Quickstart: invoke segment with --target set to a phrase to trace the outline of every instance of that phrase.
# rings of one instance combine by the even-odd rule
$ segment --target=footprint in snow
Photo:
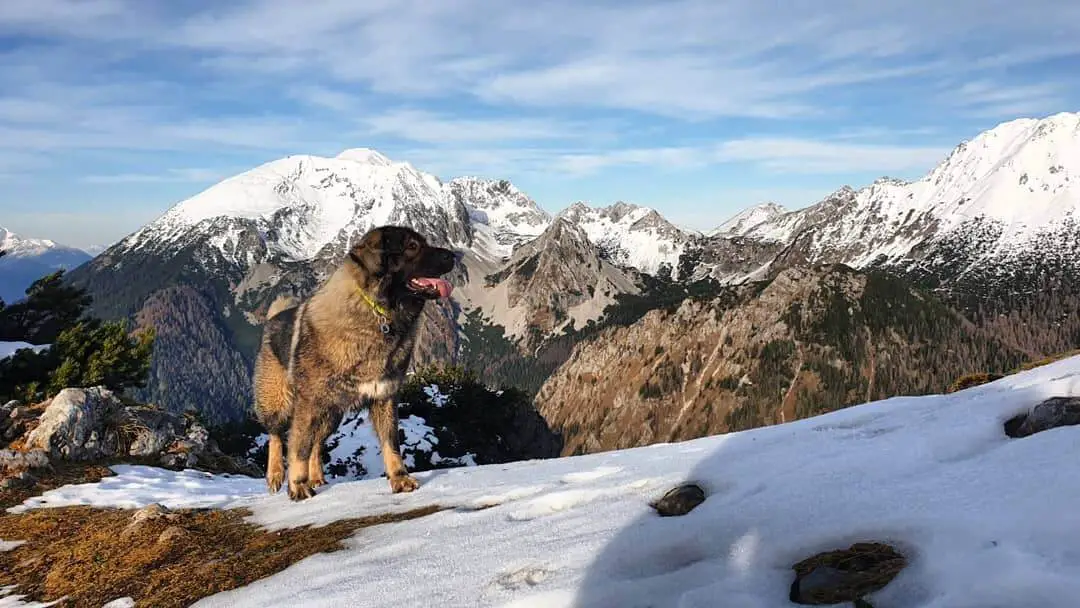
[[[582,471],[567,474],[561,477],[561,482],[565,484],[570,484],[587,482],[602,478],[619,472],[623,469],[619,467],[602,466],[590,471]]]
[[[550,575],[549,571],[540,567],[525,567],[504,573],[497,577],[495,582],[501,587],[508,590],[516,590],[526,586],[532,587],[543,583]]]
[[[511,521],[528,521],[555,514],[588,504],[611,493],[608,491],[579,489],[550,493],[528,501],[522,508],[507,515],[507,519]]]

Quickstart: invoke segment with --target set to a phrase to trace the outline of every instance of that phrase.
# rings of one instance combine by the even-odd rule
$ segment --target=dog
[[[380,226],[365,233],[327,280],[308,298],[301,300],[286,296],[275,299],[268,310],[253,375],[256,417],[269,434],[266,482],[271,495],[279,491],[285,479],[282,439],[287,433],[288,495],[295,502],[315,496],[314,488],[326,484],[322,467],[322,442],[337,428],[348,410],[367,407],[378,440],[392,493],[412,492],[419,484],[407,471],[400,453],[395,399],[411,360],[417,327],[426,302],[451,296],[452,286],[441,276],[454,269],[461,256],[453,251],[430,245],[422,235],[408,227]]]

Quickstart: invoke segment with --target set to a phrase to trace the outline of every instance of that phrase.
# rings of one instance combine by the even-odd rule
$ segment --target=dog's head
[[[448,249],[429,245],[424,237],[410,228],[398,226],[381,226],[368,231],[350,251],[349,256],[370,278],[379,283],[382,296],[388,298],[413,297],[425,300],[450,297],[452,285],[440,276],[452,271],[460,256]]]

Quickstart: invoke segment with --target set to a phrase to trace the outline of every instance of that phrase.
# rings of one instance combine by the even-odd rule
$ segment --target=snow
[[[16,341],[0,341],[0,359],[4,359],[10,357],[20,350],[25,349],[29,349],[39,353],[47,349],[52,345],[34,345],[26,342]]]
[[[713,230],[707,233],[708,236],[742,236],[755,227],[767,221],[772,220],[788,212],[783,206],[772,202],[767,202],[746,209],[738,213]]]
[[[359,412],[347,416],[328,440],[327,469],[327,478],[333,480],[357,480],[378,478],[386,473],[380,443],[366,412]],[[400,447],[406,466],[414,468],[417,456],[424,457],[433,464],[445,463],[449,464],[475,466],[475,455],[468,453],[459,458],[441,456],[438,452],[439,439],[434,428],[430,426],[424,418],[414,415],[399,419],[399,426],[405,435]],[[443,407],[449,398],[441,393],[435,384],[425,388],[429,401],[436,407]]]
[[[8,509],[13,514],[36,508],[83,505],[102,507],[139,508],[154,503],[159,503],[168,508],[204,508],[228,506],[241,499],[266,492],[263,480],[244,476],[223,474],[217,475],[189,469],[177,472],[143,465],[116,465],[109,467],[118,475],[104,478],[96,483],[63,486],[46,492]]]
[[[22,595],[17,595],[15,585],[9,585],[5,586],[0,586],[0,608],[46,608],[52,606],[60,605],[63,600],[63,598],[50,602],[45,603],[37,602],[27,602],[21,601]]]
[[[721,597],[725,606],[744,608],[787,606],[792,564],[811,555],[860,541],[889,542],[909,558],[908,567],[887,587],[869,598],[876,606],[935,607],[1073,606],[1080,587],[1080,521],[1072,515],[1080,496],[1080,470],[1070,465],[1080,457],[1079,427],[1060,428],[1016,440],[1003,435],[1003,421],[1050,396],[1080,396],[1080,357],[1075,357],[951,395],[893,398],[791,423],[684,442],[566,458],[433,471],[417,474],[421,488],[410,494],[391,494],[385,479],[333,482],[308,501],[293,503],[282,493],[267,497],[261,481],[117,466],[118,477],[53,491],[66,500],[27,505],[39,507],[73,503],[132,507],[150,502],[248,507],[252,520],[273,530],[440,504],[449,509],[423,518],[359,530],[338,553],[315,555],[252,585],[202,599],[196,606],[514,606],[712,606]],[[703,486],[708,500],[684,517],[659,518],[647,504],[686,479]]]

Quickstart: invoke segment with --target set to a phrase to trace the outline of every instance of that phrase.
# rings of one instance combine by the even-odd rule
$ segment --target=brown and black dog
[[[269,434],[269,454],[266,478],[270,493],[276,493],[284,481],[282,436],[287,432],[289,498],[299,501],[314,496],[314,488],[324,484],[321,453],[323,440],[338,427],[346,411],[368,406],[392,492],[410,492],[419,486],[407,470],[400,456],[395,398],[411,360],[418,322],[427,300],[449,297],[453,287],[440,276],[451,271],[459,258],[452,250],[429,245],[424,237],[412,229],[396,226],[383,226],[369,230],[349,252],[345,260],[316,292],[302,302],[284,296],[270,304],[253,376],[256,415]]]

